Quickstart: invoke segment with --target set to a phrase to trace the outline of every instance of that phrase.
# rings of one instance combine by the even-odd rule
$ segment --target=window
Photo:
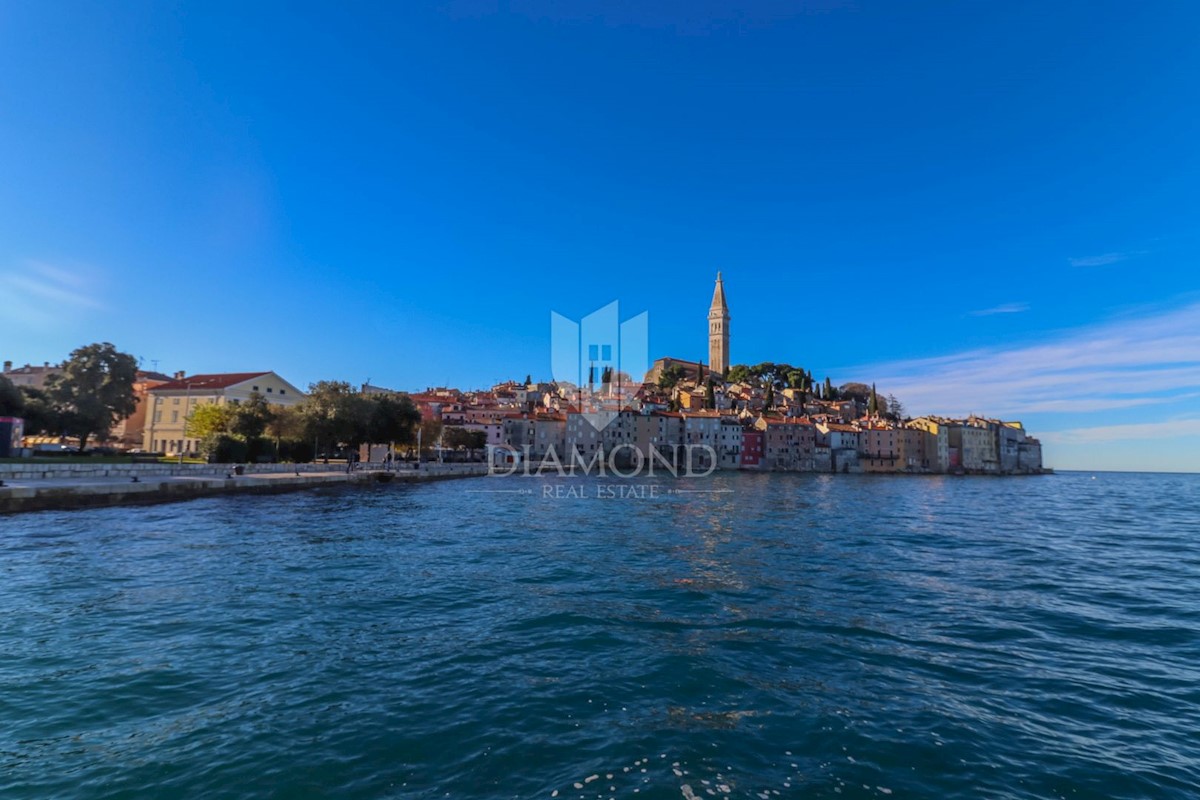
[[[268,393],[272,393],[273,391],[272,387],[267,387],[266,392]]]
[[[280,389],[279,394],[282,395],[286,394],[286,390],[282,389]]]
[[[259,386],[255,385],[256,386],[252,386],[252,391],[256,391],[255,392],[259,391]]]

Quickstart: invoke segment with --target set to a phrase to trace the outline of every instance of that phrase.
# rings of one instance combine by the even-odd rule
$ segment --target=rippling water
[[[659,488],[730,489],[727,493],[663,494],[656,500],[596,499],[593,480],[562,481],[590,497],[547,500],[536,480],[472,480],[407,487],[346,488],[272,497],[231,497],[154,507],[0,517],[0,796],[7,797],[671,797],[1196,797],[1200,786],[1200,476],[1063,474],[1022,480],[738,474]],[[533,495],[479,493],[496,488],[535,487]]]

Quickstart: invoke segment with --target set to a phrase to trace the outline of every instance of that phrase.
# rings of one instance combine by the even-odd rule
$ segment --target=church
[[[676,366],[682,370],[685,377],[693,381],[702,382],[710,374],[724,376],[730,365],[729,347],[730,335],[730,317],[721,275],[718,271],[713,295],[708,314],[708,363],[697,362],[668,357],[657,359],[644,379],[648,383],[657,383],[663,372],[669,367]]]

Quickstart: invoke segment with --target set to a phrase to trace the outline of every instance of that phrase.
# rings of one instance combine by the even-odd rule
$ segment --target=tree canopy
[[[262,437],[274,416],[275,412],[262,395],[254,391],[245,402],[235,402],[232,407],[232,418],[230,422],[230,431],[248,441]]]
[[[81,451],[85,450],[89,437],[106,438],[115,422],[132,414],[136,407],[136,399],[133,388],[137,372],[137,361],[133,356],[120,352],[110,343],[98,343],[78,348],[72,352],[59,371],[47,379],[47,395],[60,414],[61,433],[79,438]]]
[[[44,390],[40,390],[33,387],[20,387],[23,403],[23,408],[21,414],[25,422],[24,428],[26,435],[49,434],[59,434],[61,430],[61,416],[49,398]]]
[[[368,440],[374,443],[399,443],[406,444],[412,440],[416,429],[421,420],[421,415],[412,399],[406,395],[392,396],[382,395],[374,398],[367,426]]]
[[[729,366],[724,378],[731,383],[746,383],[751,381],[753,377],[748,366],[741,364]]]
[[[365,395],[354,391],[348,383],[339,381],[322,381],[309,386],[309,396],[301,405],[298,413],[307,436],[327,446],[343,446],[356,447],[364,443],[389,443],[410,444],[421,421],[420,412],[410,397],[402,394]]]
[[[442,439],[445,447],[453,449],[478,450],[483,448],[487,441],[486,431],[469,429],[455,426],[447,426],[444,430]]]
[[[25,408],[25,395],[8,378],[0,375],[0,416],[20,416]]]
[[[679,364],[671,364],[664,369],[661,373],[658,382],[659,388],[664,390],[673,388],[676,385],[687,375],[685,371]]]
[[[201,449],[207,451],[206,443],[221,435],[228,434],[233,417],[233,410],[232,406],[206,403],[194,408],[188,416],[185,423],[185,436],[201,440]]]
[[[764,388],[772,386],[778,389],[788,388],[810,390],[812,385],[811,373],[802,368],[785,363],[763,362],[752,366],[741,364],[731,366],[724,375],[727,381],[737,383],[746,383]]]
[[[838,394],[842,398],[866,403],[869,399],[872,392],[872,387],[864,383],[858,382],[849,382],[841,385],[838,389]]]

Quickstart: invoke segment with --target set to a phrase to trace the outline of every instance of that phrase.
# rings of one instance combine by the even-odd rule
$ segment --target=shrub
[[[227,435],[221,435],[216,438],[209,456],[210,463],[235,463],[247,461],[248,447],[246,443]]]

